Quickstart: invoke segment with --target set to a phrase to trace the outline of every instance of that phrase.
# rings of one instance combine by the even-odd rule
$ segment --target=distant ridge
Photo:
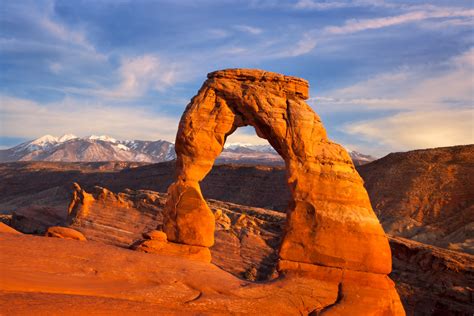
[[[9,149],[0,150],[0,162],[29,161],[85,162],[110,161],[123,161],[153,163],[168,161],[176,158],[173,143],[163,140],[152,141],[136,140],[119,140],[106,135],[93,135],[82,138],[72,134],[66,134],[59,137],[45,135],[34,140],[25,142]],[[228,143],[217,160],[218,163],[258,164],[269,165],[284,165],[283,160],[275,150],[269,145],[257,145],[241,143]],[[374,157],[354,151],[348,151],[356,166],[362,165],[375,160]]]

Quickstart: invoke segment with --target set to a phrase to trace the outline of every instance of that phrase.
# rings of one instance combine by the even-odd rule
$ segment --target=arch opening
[[[210,172],[200,184],[202,193],[215,217],[216,225],[214,245],[210,248],[212,256],[212,262],[228,272],[251,281],[266,281],[277,277],[278,251],[286,222],[286,216],[290,195],[286,181],[286,171],[283,160],[265,139],[259,139],[252,126],[238,128],[226,138],[223,151],[217,158]]]

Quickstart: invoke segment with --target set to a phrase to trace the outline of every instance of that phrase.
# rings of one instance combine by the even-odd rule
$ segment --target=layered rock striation
[[[393,284],[387,275],[391,270],[391,254],[387,238],[372,208],[362,180],[358,174],[347,152],[339,145],[329,141],[320,119],[304,101],[308,96],[308,83],[301,79],[258,70],[230,69],[208,73],[208,78],[186,109],[181,119],[175,143],[177,156],[176,181],[169,187],[164,216],[164,230],[170,241],[194,246],[211,247],[214,242],[215,218],[203,197],[199,184],[210,171],[216,159],[222,151],[227,137],[240,127],[249,125],[254,127],[258,136],[265,138],[284,159],[287,173],[287,182],[291,192],[291,198],[286,227],[279,251],[280,261],[280,271],[287,273],[309,273],[321,277],[330,275],[333,282],[337,280],[340,284],[343,303],[330,308],[326,313],[367,312],[358,295],[381,301],[372,311],[395,314],[404,313]]]

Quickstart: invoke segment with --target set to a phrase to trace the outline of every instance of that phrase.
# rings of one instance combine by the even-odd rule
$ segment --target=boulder
[[[165,242],[167,241],[167,237],[165,233],[161,231],[155,230],[153,230],[146,233],[143,233],[143,238],[147,240],[155,240]]]
[[[65,239],[72,239],[76,240],[85,241],[87,240],[85,236],[80,232],[76,230],[70,228],[57,226],[52,226],[54,227],[49,227],[46,232],[45,236],[49,237],[53,237]]]
[[[166,242],[166,241],[154,239],[147,239],[134,244],[131,249],[142,252],[157,254],[169,256],[180,257],[192,260],[205,262],[210,263],[211,261],[211,254],[209,248],[205,247],[196,246]]]

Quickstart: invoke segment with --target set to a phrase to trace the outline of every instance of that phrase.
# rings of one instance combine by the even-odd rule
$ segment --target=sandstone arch
[[[221,152],[227,136],[231,134],[239,127],[249,125],[254,126],[258,136],[267,139],[285,161],[288,175],[288,183],[292,196],[285,235],[280,250],[281,267],[286,268],[308,264],[382,274],[388,274],[391,270],[391,256],[387,238],[371,207],[368,196],[347,152],[341,146],[329,141],[320,119],[304,101],[308,96],[308,84],[306,80],[258,70],[230,69],[210,73],[199,92],[188,105],[181,119],[176,139],[177,165],[177,180],[168,189],[169,196],[165,208],[164,229],[170,241],[197,246],[210,247],[214,241],[214,217],[203,198],[199,184],[211,169],[215,159]]]

